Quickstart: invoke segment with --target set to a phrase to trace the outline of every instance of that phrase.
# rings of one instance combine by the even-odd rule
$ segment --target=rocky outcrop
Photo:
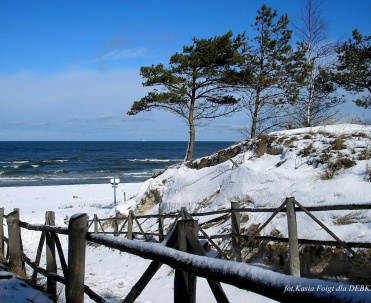
[[[161,202],[162,198],[160,191],[157,189],[152,189],[148,191],[146,195],[142,198],[137,210],[136,213],[138,215],[145,213],[145,212]]]
[[[196,169],[200,169],[220,164],[225,162],[229,160],[239,154],[244,152],[246,150],[247,146],[247,141],[245,141],[238,144],[230,147],[226,149],[221,150],[214,154],[210,156],[201,158],[200,159],[192,160],[186,163],[188,167]]]

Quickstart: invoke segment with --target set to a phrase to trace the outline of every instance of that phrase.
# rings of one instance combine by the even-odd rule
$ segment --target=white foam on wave
[[[147,159],[149,158],[143,159],[138,159],[134,158],[136,159],[127,159],[128,161],[133,162],[173,162],[180,161],[182,160],[174,159]]]
[[[20,164],[29,163],[29,161],[27,160],[17,160],[15,161],[0,161],[1,164]]]
[[[41,161],[43,163],[59,163],[68,162],[68,160],[62,159],[53,159],[49,160],[45,160]]]

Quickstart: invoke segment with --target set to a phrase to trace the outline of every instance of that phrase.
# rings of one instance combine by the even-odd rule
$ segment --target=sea
[[[33,141],[0,141],[0,187],[60,185],[85,184],[98,184],[110,182],[112,178],[120,179],[120,183],[128,183],[143,182],[152,176],[154,171],[181,162],[185,157],[188,142],[178,141],[81,141],[43,141],[39,142]],[[211,155],[221,149],[231,146],[234,142],[200,142],[196,142],[194,158],[198,158]]]

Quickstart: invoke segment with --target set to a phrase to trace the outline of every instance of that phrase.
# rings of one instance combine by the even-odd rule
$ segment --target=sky
[[[183,46],[192,44],[192,38],[209,38],[221,35],[230,30],[236,35],[245,31],[251,38],[255,35],[250,26],[263,3],[277,10],[279,15],[287,13],[292,20],[298,18],[303,0],[274,0],[260,1],[256,0],[172,1],[168,0],[150,1],[44,1],[14,1],[0,1],[0,141],[106,140],[131,141],[151,140],[188,141],[188,129],[184,121],[173,114],[157,110],[132,116],[126,114],[133,102],[145,96],[150,89],[142,86],[143,80],[140,75],[140,67],[161,63],[168,63],[170,56],[176,52],[181,52]],[[358,28],[363,35],[371,34],[371,0],[327,0],[323,8],[323,18],[329,22],[329,39],[349,38],[352,30]],[[231,141],[245,139],[239,130],[250,123],[244,111],[233,116],[216,119],[197,129],[196,141]],[[350,102],[343,107],[344,114],[369,118],[371,110],[362,110]]]

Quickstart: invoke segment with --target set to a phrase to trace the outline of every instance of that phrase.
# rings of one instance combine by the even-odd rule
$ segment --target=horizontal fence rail
[[[364,292],[355,300],[353,293],[331,292],[317,293],[309,290],[316,289],[320,285],[328,289],[336,289],[340,284],[313,279],[299,278],[285,275],[258,268],[247,264],[193,255],[175,250],[156,243],[144,243],[111,236],[107,236],[94,234],[88,234],[87,239],[93,242],[147,259],[155,260],[176,269],[189,272],[201,277],[218,281],[260,294],[266,297],[283,302],[298,302],[296,300],[303,302],[313,303],[314,299],[317,302],[370,302],[370,294]],[[308,289],[308,291],[292,292],[283,293],[286,285],[299,285]]]

